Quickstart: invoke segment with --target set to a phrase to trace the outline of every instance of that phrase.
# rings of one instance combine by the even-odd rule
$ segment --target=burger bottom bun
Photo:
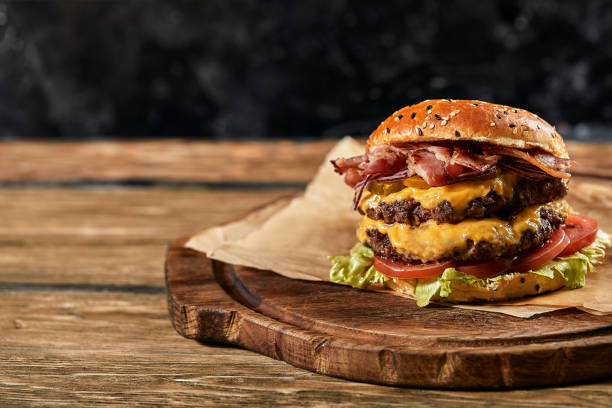
[[[533,273],[523,272],[513,272],[504,275],[501,279],[490,283],[485,286],[472,285],[455,282],[451,282],[451,292],[448,297],[441,298],[437,295],[430,300],[435,301],[451,303],[489,301],[500,301],[513,299],[540,294],[556,290],[565,286],[565,282],[563,278],[560,274],[556,273],[553,279]],[[385,282],[386,287],[403,294],[413,296],[416,280],[414,279],[394,279]]]

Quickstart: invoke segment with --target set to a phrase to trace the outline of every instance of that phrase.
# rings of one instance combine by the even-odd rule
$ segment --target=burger
[[[573,213],[566,200],[572,162],[562,139],[554,127],[534,114],[521,109],[481,101],[444,99],[426,101],[398,110],[380,124],[367,141],[365,154],[332,160],[335,171],[344,176],[345,183],[355,190],[353,208],[363,216],[357,228],[357,243],[347,256],[330,256],[332,281],[366,289],[388,289],[413,296],[420,307],[433,301],[450,302],[498,301],[536,295],[566,287],[572,289],[584,286],[586,274],[605,259],[605,247],[611,245],[607,235],[599,230],[597,220]]]

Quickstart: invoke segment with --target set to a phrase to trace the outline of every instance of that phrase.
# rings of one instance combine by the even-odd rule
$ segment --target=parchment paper
[[[353,191],[344,184],[342,177],[334,173],[328,160],[339,157],[347,157],[363,153],[364,146],[347,136],[332,149],[303,195],[290,199],[279,200],[254,212],[242,219],[227,225],[210,228],[195,235],[186,243],[187,247],[206,253],[208,257],[226,262],[275,272],[289,278],[311,280],[329,280],[329,263],[326,256],[347,254],[356,241],[355,230],[361,215],[351,210]],[[503,313],[519,317],[527,317],[568,307],[576,307],[589,313],[598,314],[612,314],[612,262],[607,262],[603,265],[598,265],[596,272],[588,274],[585,287],[574,290],[563,289],[552,293],[510,302],[452,306]],[[603,231],[612,231],[612,221],[609,216],[612,205],[612,192],[595,184],[570,182],[570,192],[567,198],[574,211],[597,218]]]

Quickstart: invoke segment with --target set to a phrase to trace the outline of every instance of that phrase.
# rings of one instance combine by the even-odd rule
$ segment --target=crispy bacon
[[[435,187],[447,184],[448,176],[445,170],[444,162],[438,159],[435,154],[428,150],[418,150],[408,158],[410,167],[414,169],[415,173],[427,182],[428,185]]]
[[[362,181],[362,177],[358,170],[355,168],[349,168],[346,172],[344,179],[346,184],[352,187],[355,187],[358,183]]]
[[[549,177],[568,178],[567,170],[574,162],[568,159],[562,159],[541,151],[526,151],[484,144],[443,145],[422,143],[423,144],[408,144],[400,147],[387,145],[377,145],[366,154],[349,158],[340,158],[332,161],[336,172],[345,175],[345,182],[352,187],[359,190],[355,195],[355,199],[360,198],[368,183],[375,180],[383,182],[397,181],[417,175],[424,179],[430,186],[435,187],[475,178],[492,173],[499,166],[506,168],[525,178],[538,180]]]
[[[445,163],[448,163],[451,159],[453,154],[453,150],[447,147],[434,145],[429,145],[422,148],[434,154],[436,159]]]
[[[496,164],[502,157],[501,155],[492,155],[488,156],[472,153],[464,149],[458,148],[454,150],[451,160],[451,163],[461,165],[480,172],[485,172],[495,166]]]
[[[354,168],[358,168],[361,163],[368,160],[369,154],[365,154],[348,158],[338,158],[334,160],[331,160],[331,162],[334,167],[335,171],[340,174],[344,174],[348,169]]]
[[[448,147],[429,144],[399,146],[379,145],[366,154],[349,158],[341,158],[331,161],[337,173],[345,174],[345,182],[350,186],[354,187],[368,176],[373,180],[393,178],[396,173],[401,172],[406,175],[404,178],[417,174],[430,183],[437,186],[447,184],[465,173],[474,171],[485,172],[493,167],[501,156],[488,157],[470,152],[464,149],[453,149]]]
[[[517,158],[522,160],[541,170],[552,177],[566,179],[570,177],[570,175],[567,171],[575,162],[569,159],[559,158],[549,153],[537,150],[525,151],[499,146],[485,145],[482,149],[484,153],[497,154]]]
[[[524,178],[532,180],[542,180],[548,178],[552,177],[544,171],[539,168],[532,165],[520,159],[512,157],[507,157],[501,162],[501,166],[515,173]]]

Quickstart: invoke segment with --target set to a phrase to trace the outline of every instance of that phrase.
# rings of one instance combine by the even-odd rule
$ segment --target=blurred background
[[[124,1],[0,1],[0,138],[6,140],[34,138],[80,139],[175,137],[210,139],[315,139],[367,134],[394,109],[430,98],[467,98],[498,102],[531,110],[556,125],[565,138],[581,140],[611,140],[612,120],[612,1],[484,1],[480,0],[376,1],[313,0],[301,2],[280,0]]]

